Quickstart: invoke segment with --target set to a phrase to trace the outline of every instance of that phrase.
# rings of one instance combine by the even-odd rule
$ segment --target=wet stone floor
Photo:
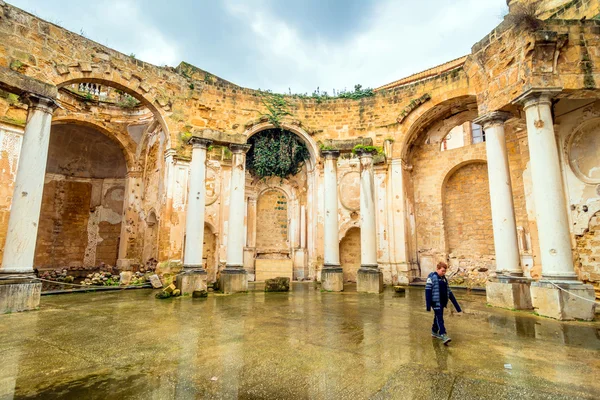
[[[424,311],[424,290],[410,287],[402,297],[388,290],[382,295],[359,295],[352,286],[342,294],[322,293],[309,283],[296,283],[289,294],[263,293],[258,285],[251,293],[228,296],[210,294],[208,299],[179,298],[158,301],[151,290],[143,290],[44,296],[39,311],[0,316],[0,399],[25,398],[126,399],[407,399],[600,398],[600,323],[562,323],[524,313],[488,308],[482,294],[457,292],[465,312],[461,315],[447,313],[447,326],[453,341],[448,348],[430,336],[431,314]]]

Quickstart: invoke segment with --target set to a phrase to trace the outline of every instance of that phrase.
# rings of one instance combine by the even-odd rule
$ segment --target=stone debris
[[[267,279],[265,282],[265,292],[288,292],[290,287],[290,279],[286,277],[279,277],[272,279]]]
[[[150,278],[150,282],[152,285],[152,287],[156,289],[164,287],[158,275],[156,274],[152,274],[154,275],[150,275],[149,280]]]
[[[165,299],[173,297],[177,297],[181,296],[181,292],[180,290],[176,288],[174,284],[169,284],[171,285],[166,286],[163,290],[155,295],[155,298],[160,299]]]
[[[208,292],[205,290],[195,290],[197,291],[193,291],[192,296],[194,298],[207,298],[208,296]]]

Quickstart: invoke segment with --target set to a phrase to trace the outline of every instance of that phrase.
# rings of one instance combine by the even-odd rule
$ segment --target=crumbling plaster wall
[[[600,167],[600,100],[587,99],[578,101],[568,100],[563,100],[555,106],[556,121],[558,128],[558,139],[569,215],[572,229],[575,266],[580,279],[600,286],[600,258],[597,253],[600,243],[598,239],[598,213],[600,209],[600,175],[598,171]]]
[[[0,124],[0,220],[0,263],[2,258],[9,218],[14,186],[23,134],[23,130],[20,128]]]

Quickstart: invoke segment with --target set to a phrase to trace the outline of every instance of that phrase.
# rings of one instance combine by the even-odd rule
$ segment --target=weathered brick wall
[[[483,287],[487,278],[487,272],[494,269],[495,259],[488,176],[487,175],[487,165],[483,163],[471,163],[461,167],[453,173],[445,184],[444,191],[444,224],[450,263],[450,267],[458,267],[457,278],[461,276]]]
[[[575,264],[577,275],[585,282],[593,283],[599,291],[600,289],[600,213],[596,213],[591,219],[589,225],[589,231],[582,236],[577,237],[577,246],[578,258]]]
[[[349,282],[356,282],[357,278],[357,272],[361,264],[361,253],[360,230],[359,228],[350,228],[340,243],[340,263],[343,270],[344,277],[344,281]]]
[[[53,268],[75,266],[82,266],[88,242],[87,228],[90,215],[90,205],[92,194],[92,184],[88,182],[82,182],[52,179],[44,185],[44,189],[36,247],[34,265],[38,268]]]
[[[269,190],[259,195],[257,203],[257,217],[256,246],[258,251],[272,252],[281,251],[288,251],[290,246],[288,238],[288,200],[285,194],[278,190]]]

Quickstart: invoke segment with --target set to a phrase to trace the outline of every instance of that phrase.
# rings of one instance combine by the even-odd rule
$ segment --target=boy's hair
[[[437,270],[444,268],[444,269],[448,269],[448,265],[444,262],[439,262],[437,265]]]

